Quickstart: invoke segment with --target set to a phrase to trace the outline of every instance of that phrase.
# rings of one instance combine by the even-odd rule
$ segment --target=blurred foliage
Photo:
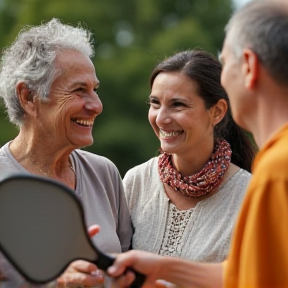
[[[200,47],[216,55],[221,48],[224,35],[224,27],[232,11],[232,4],[229,0],[96,0],[0,0],[0,46],[1,50],[6,46],[13,42],[18,32],[26,25],[37,25],[54,17],[59,18],[65,23],[76,25],[80,22],[89,28],[93,32],[95,39],[95,55],[93,59],[98,77],[101,83],[99,94],[104,106],[103,113],[96,119],[94,127],[94,144],[86,149],[90,151],[107,157],[115,163],[123,176],[128,169],[147,160],[156,155],[158,147],[158,141],[147,119],[148,107],[145,103],[150,92],[149,81],[150,74],[157,63],[177,51]],[[15,127],[10,124],[2,106],[0,117],[0,145],[15,137],[18,131]]]

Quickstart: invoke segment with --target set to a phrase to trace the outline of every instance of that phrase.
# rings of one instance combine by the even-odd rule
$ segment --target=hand
[[[96,265],[87,261],[81,260],[76,260],[70,264],[63,274],[57,279],[57,288],[78,287],[91,287],[96,286],[100,284],[103,284],[104,280],[104,273],[100,270],[98,270]],[[88,233],[90,237],[96,235],[100,231],[100,227],[98,225],[94,225],[88,228]]]
[[[135,279],[135,274],[128,268],[131,268],[140,273],[147,275],[143,286],[141,287],[145,288],[164,287],[157,284],[156,281],[159,277],[162,264],[164,257],[154,254],[147,252],[132,250],[117,255],[116,259],[112,266],[108,268],[107,275],[118,278],[113,280],[113,287],[124,288],[129,287]],[[127,273],[125,271],[128,269]]]

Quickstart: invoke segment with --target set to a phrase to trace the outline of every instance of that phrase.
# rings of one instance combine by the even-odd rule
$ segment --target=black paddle
[[[33,175],[16,175],[5,179],[0,184],[0,248],[6,257],[19,272],[30,282],[40,284],[44,284],[53,280],[60,276],[71,262],[78,259],[82,259],[95,263],[99,269],[106,271],[109,266],[114,262],[115,258],[100,251],[92,242],[86,230],[83,208],[80,202],[71,189],[54,180]],[[131,287],[141,287],[145,279],[144,275],[135,272],[136,278]]]

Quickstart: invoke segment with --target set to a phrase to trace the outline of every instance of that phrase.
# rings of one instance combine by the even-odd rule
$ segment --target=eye
[[[93,90],[97,95],[98,93],[99,87],[95,87]]]
[[[73,93],[80,93],[85,92],[85,89],[83,87],[79,87],[75,89],[74,88]]]
[[[181,102],[177,101],[178,102],[174,102],[173,105],[175,107],[185,106],[185,104]]]
[[[159,99],[153,98],[148,98],[150,99],[146,102],[149,106],[150,104],[150,107],[157,108],[159,108],[160,104],[158,100]]]

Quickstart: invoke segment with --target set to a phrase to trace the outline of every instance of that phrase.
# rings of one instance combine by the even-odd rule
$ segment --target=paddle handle
[[[105,254],[99,251],[98,252],[98,258],[95,264],[96,264],[99,269],[106,271],[113,263],[115,261],[115,257]],[[130,269],[135,275],[135,279],[133,283],[130,286],[130,288],[141,288],[145,280],[145,275],[142,274],[132,269]]]

